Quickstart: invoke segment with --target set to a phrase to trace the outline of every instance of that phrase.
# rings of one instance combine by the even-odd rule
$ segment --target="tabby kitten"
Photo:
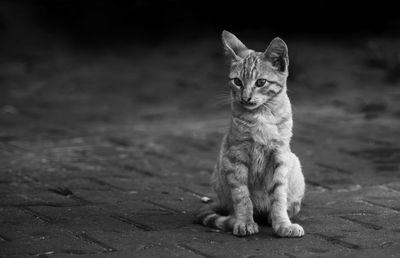
[[[292,223],[290,219],[299,212],[305,189],[305,183],[298,157],[291,151],[290,144],[292,133],[292,116],[291,105],[286,92],[286,85],[288,73],[288,48],[282,39],[274,38],[265,52],[256,52],[247,48],[238,38],[229,32],[223,30],[222,41],[226,54],[230,61],[229,84],[231,95],[231,103],[232,115],[229,129],[223,139],[218,159],[212,177],[212,186],[219,199],[215,203],[203,207],[200,211],[197,218],[200,223],[223,230],[233,231],[233,234],[241,236],[255,234],[260,230],[254,218],[266,219],[272,226],[277,235],[283,237],[300,237],[304,235],[304,230],[300,225]]]

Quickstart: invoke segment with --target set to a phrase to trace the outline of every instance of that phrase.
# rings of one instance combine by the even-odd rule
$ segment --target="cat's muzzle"
[[[243,106],[248,107],[253,107],[257,104],[256,102],[248,101],[241,100],[240,102]]]

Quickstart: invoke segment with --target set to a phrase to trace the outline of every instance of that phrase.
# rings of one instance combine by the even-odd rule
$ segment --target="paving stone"
[[[307,184],[306,194],[301,213],[293,220],[304,226],[307,235],[299,239],[283,239],[276,236],[269,225],[261,225],[260,234],[243,238],[193,223],[194,213],[202,205],[201,198],[205,196],[213,198],[209,178],[215,163],[220,143],[229,122],[229,106],[217,106],[213,98],[224,83],[220,67],[208,57],[212,44],[194,43],[193,48],[169,46],[183,55],[171,58],[160,49],[143,49],[143,54],[152,56],[155,61],[129,60],[123,56],[77,58],[58,64],[64,75],[49,70],[18,74],[20,86],[15,87],[15,78],[0,69],[3,87],[8,90],[0,98],[0,106],[14,106],[15,114],[0,112],[0,252],[0,257],[121,257],[336,257],[397,257],[400,250],[400,138],[398,132],[400,120],[393,112],[398,112],[399,89],[378,81],[368,67],[360,80],[353,78],[360,68],[359,61],[351,59],[353,50],[342,47],[332,55],[329,47],[321,47],[324,58],[304,68],[307,83],[295,80],[289,85],[294,114],[294,135],[291,148],[300,157]],[[386,107],[373,118],[366,118],[366,110],[371,109],[367,102],[373,100]],[[299,60],[310,60],[316,51],[301,45],[296,55]],[[328,77],[343,80],[330,92],[324,92]],[[33,95],[29,90],[38,80],[47,82]],[[338,58],[348,60],[350,72],[344,72]],[[51,67],[58,57],[55,53],[54,60],[44,60],[43,67]],[[70,82],[74,91],[62,91]],[[187,57],[187,53],[194,57],[191,62]],[[73,86],[76,80],[83,86]],[[193,84],[197,90],[188,90]],[[369,82],[378,83],[379,88]]]

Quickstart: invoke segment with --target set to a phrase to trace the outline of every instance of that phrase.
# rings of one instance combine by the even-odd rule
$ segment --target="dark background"
[[[38,116],[43,116],[42,112],[52,112],[74,103],[78,114],[97,105],[119,114],[133,112],[135,105],[175,105],[179,111],[204,112],[228,106],[229,98],[225,85],[226,75],[220,40],[221,31],[225,29],[234,33],[250,48],[263,51],[273,37],[280,36],[288,43],[290,55],[290,80],[294,86],[289,87],[292,100],[308,102],[310,96],[319,96],[315,100],[332,103],[350,111],[364,110],[362,105],[371,101],[365,96],[357,96],[358,100],[354,100],[348,93],[339,95],[345,90],[367,87],[378,90],[384,85],[394,88],[400,80],[400,57],[397,44],[400,33],[400,19],[395,2],[381,1],[285,1],[236,2],[232,1],[69,1],[57,0],[53,1],[1,1],[0,6],[0,51],[1,104],[5,106],[11,105],[22,112],[31,113],[35,105],[39,106]],[[92,96],[90,104],[81,100]],[[108,119],[116,117],[109,114]],[[332,97],[338,92],[337,98]]]
[[[379,35],[399,35],[400,29],[400,19],[395,1],[345,1],[341,0],[287,1],[183,1],[179,0],[151,1],[70,1],[56,0],[54,1],[6,1],[1,3],[0,24],[1,34],[6,35],[14,34],[15,38],[26,39],[33,37],[35,31],[45,32],[53,38],[60,38],[73,44],[94,46],[109,46],[116,43],[160,43],[171,38],[190,39],[207,35],[218,35],[223,28],[252,37],[258,37],[262,34],[278,34],[283,37],[288,36],[343,37],[354,38],[362,36]]]
[[[173,112],[205,113],[229,109],[229,93],[226,88],[226,73],[220,38],[221,31],[225,29],[234,33],[250,48],[263,52],[272,38],[279,36],[285,40],[289,47],[290,59],[289,93],[292,100],[308,104],[316,101],[321,104],[329,103],[348,112],[358,112],[371,111],[366,105],[373,104],[372,112],[387,111],[386,94],[376,94],[367,90],[381,91],[385,86],[390,91],[396,90],[400,77],[400,58],[399,51],[400,19],[395,2],[387,1],[284,1],[237,2],[231,1],[181,1],[177,0],[153,1],[4,1],[0,2],[0,76],[1,86],[0,103],[7,111],[10,106],[27,118],[48,117],[51,112],[56,118],[69,115],[74,119],[81,116],[108,121],[120,116],[140,114],[139,109],[150,110],[156,106],[160,108],[155,113],[175,108]],[[350,94],[349,90],[361,91],[362,94]],[[71,105],[74,109],[64,110]],[[170,108],[161,108],[164,104]]]

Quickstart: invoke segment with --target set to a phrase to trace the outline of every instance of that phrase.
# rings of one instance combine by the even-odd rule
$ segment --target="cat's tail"
[[[222,215],[218,212],[221,210],[218,204],[212,204],[210,205],[205,205],[201,208],[199,209],[197,213],[195,222],[202,225],[210,227],[219,229],[225,231],[232,231],[234,224],[235,219],[232,216],[228,215]]]

